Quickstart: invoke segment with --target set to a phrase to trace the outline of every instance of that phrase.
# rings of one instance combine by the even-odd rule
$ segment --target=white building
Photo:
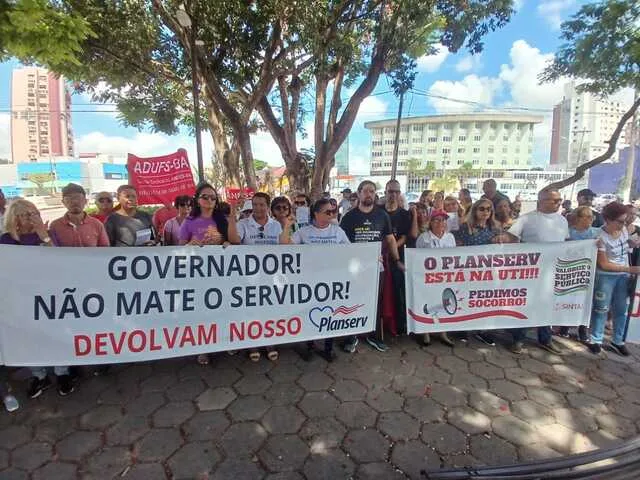
[[[605,100],[587,92],[577,92],[575,82],[564,85],[564,99],[553,109],[553,120],[550,164],[563,168],[574,169],[578,165],[592,159],[605,152],[608,146],[605,142],[609,139],[616,127],[621,117],[629,107],[619,102]],[[625,128],[618,141],[618,149],[627,146]]]
[[[525,169],[531,165],[533,148],[533,126],[543,120],[541,116],[482,113],[424,116],[402,119],[399,141],[398,162],[398,173],[406,173],[409,158],[419,160],[421,168],[429,164],[436,169],[457,169],[466,164],[471,164],[475,168]],[[392,155],[395,140],[395,118],[365,123],[365,127],[371,131],[371,175],[388,175],[391,171]]]

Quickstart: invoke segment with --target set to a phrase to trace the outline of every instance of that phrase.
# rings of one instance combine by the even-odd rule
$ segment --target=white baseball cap
[[[241,210],[241,212],[244,212],[248,210],[253,210],[252,201],[250,200],[245,200],[245,201]]]

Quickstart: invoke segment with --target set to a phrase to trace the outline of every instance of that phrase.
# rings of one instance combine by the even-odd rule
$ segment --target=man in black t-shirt
[[[386,245],[390,259],[389,263],[404,271],[404,266],[401,261],[389,216],[384,210],[375,206],[376,186],[372,181],[364,180],[358,187],[359,207],[348,211],[342,219],[341,226],[351,243],[384,242],[383,249]],[[382,285],[382,274],[379,283],[376,334],[368,337],[367,342],[373,347],[382,352],[388,349],[383,340],[381,293]],[[357,337],[351,337],[344,343],[344,350],[354,354],[358,341]]]
[[[386,184],[385,193],[385,210],[390,218],[394,235],[398,249],[400,259],[404,262],[404,250],[409,237],[411,227],[412,219],[411,215],[408,211],[401,207],[399,203],[401,192],[400,183],[396,180],[391,180]],[[402,333],[406,333],[406,319],[405,284],[404,273],[393,264],[390,269],[394,288],[394,293],[393,298],[395,310],[396,328],[390,329],[393,334]]]

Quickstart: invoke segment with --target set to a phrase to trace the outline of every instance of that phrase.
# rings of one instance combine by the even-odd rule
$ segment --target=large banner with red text
[[[407,311],[409,331],[418,333],[448,331],[461,331],[540,326],[544,325],[573,326],[589,324],[596,264],[595,240],[539,244],[496,244],[484,246],[441,249],[411,249],[406,251],[407,279]]]
[[[175,152],[164,156],[143,158],[128,153],[127,165],[130,183],[136,187],[138,196],[138,205],[161,204],[166,205],[173,204],[176,196],[183,195],[192,196],[195,192],[195,187],[192,170],[188,159],[186,150],[180,149]]]
[[[20,366],[80,365],[140,361],[235,349],[240,349],[367,333],[375,329],[377,298],[379,243],[341,246],[240,246],[105,248],[37,248],[0,245],[0,277],[4,286],[3,300],[0,304],[0,348],[4,364]]]

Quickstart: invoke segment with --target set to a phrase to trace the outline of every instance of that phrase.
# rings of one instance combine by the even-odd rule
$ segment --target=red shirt
[[[153,224],[158,234],[162,237],[164,233],[164,226],[166,222],[172,218],[176,217],[178,213],[177,209],[173,206],[163,206],[154,213],[153,218]]]
[[[93,214],[90,215],[90,216],[97,219],[102,223],[104,224],[110,214],[104,215],[105,214],[95,213]]]
[[[110,242],[103,224],[97,219],[85,214],[84,218],[80,224],[76,225],[71,222],[67,214],[64,216],[53,221],[50,225],[49,231],[53,244],[57,246],[68,247],[106,247],[110,246]]]

